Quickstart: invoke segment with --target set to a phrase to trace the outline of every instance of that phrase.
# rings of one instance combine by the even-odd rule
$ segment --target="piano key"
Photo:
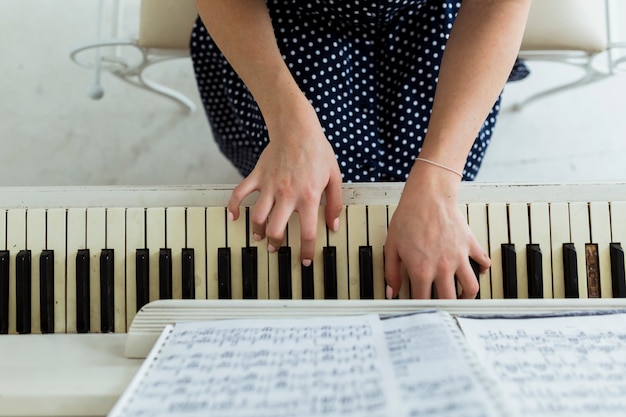
[[[91,332],[99,332],[101,327],[101,297],[100,292],[101,288],[100,283],[100,250],[106,246],[106,210],[103,208],[87,208],[86,243],[86,247],[90,249],[90,288],[90,326]]]
[[[181,266],[182,270],[181,279],[181,299],[196,299],[195,290],[195,252],[194,248],[183,248],[181,256]]]
[[[159,251],[159,299],[172,299],[173,295],[172,293],[173,283],[173,275],[172,271],[173,267],[172,262],[172,252],[170,248],[161,248]]]
[[[217,249],[217,271],[218,291],[217,295],[219,299],[232,299],[231,283],[232,281],[231,270],[231,250],[227,247]]]
[[[248,246],[249,239],[248,230],[246,211],[246,207],[240,207],[240,215],[237,220],[227,222],[227,231],[226,235],[228,240],[227,244],[231,249],[231,260],[232,264],[231,275],[231,295],[233,299],[242,299],[243,293],[243,279],[241,266],[242,264],[242,255],[241,248]]]
[[[488,221],[486,207],[484,204],[472,203],[467,205],[468,221],[470,227],[477,241],[485,251],[489,252]],[[479,298],[491,299],[491,271],[490,269],[479,276],[479,282],[480,286],[479,293],[480,293]]]
[[[373,293],[375,299],[385,299],[385,293],[384,264],[384,248],[387,232],[387,207],[384,205],[371,205],[367,207],[368,227],[368,245],[372,247],[373,281],[374,279]]]
[[[348,270],[349,266],[347,244],[348,233],[347,214],[346,206],[344,206],[339,215],[339,230],[335,232],[331,231],[328,232],[328,246],[331,246],[335,248],[335,254],[337,286],[337,299],[349,299]]]
[[[171,297],[175,299],[182,299],[182,261],[181,257],[182,253],[182,249],[186,247],[185,237],[186,239],[186,211],[184,207],[170,207],[166,209],[166,242],[165,247],[170,249],[171,263],[172,267],[171,278]]]
[[[517,288],[517,257],[515,245],[511,244],[503,244],[501,246],[502,276],[503,298],[510,299],[514,299],[518,297]]]
[[[611,268],[610,247],[611,240],[610,219],[609,207],[608,202],[591,202],[589,205],[589,210],[591,230],[591,242],[597,244],[599,273],[601,294],[601,298],[612,298]]]
[[[77,333],[89,333],[91,324],[90,313],[90,249],[78,249],[76,253],[75,264],[75,288],[76,292],[75,313],[75,328]]]
[[[32,308],[32,281],[31,252],[28,250],[20,250],[16,257],[16,332],[20,334],[27,334],[31,333]]]
[[[31,254],[40,254],[46,247],[46,209],[36,208],[34,209],[28,209],[26,213],[26,219],[27,223],[26,232],[26,245],[25,249],[30,250]],[[34,333],[41,333],[40,290],[40,262],[33,262],[31,257],[31,332]]]
[[[338,299],[337,288],[337,270],[336,247],[332,246],[323,247],[323,254],[324,262],[323,260],[324,272],[324,299]]]
[[[462,216],[465,223],[469,224],[467,209],[467,205],[462,203],[458,203],[457,206]],[[461,296],[463,290],[460,284],[456,275],[455,274],[454,281],[455,279],[455,284],[457,299]],[[477,295],[478,298],[480,294],[480,290]],[[471,262],[471,258],[469,258],[470,260]],[[477,274],[477,278],[478,280],[478,276]]]
[[[60,208],[48,209],[46,215],[46,248],[57,254],[54,258],[54,333],[66,333],[66,293],[67,290],[66,273],[67,256],[66,251],[66,228],[67,214],[66,209]]]
[[[206,242],[207,264],[207,274],[206,278],[207,282],[207,299],[214,299],[222,298],[222,295],[229,294],[226,298],[230,298],[230,256],[227,252],[226,228],[227,216],[227,210],[223,207],[206,207]],[[228,277],[228,284],[227,288],[222,286],[222,279],[226,279],[226,274]],[[228,272],[225,271],[226,265],[225,266],[226,258],[228,261]]]
[[[611,272],[611,277],[613,290],[612,295],[613,298],[626,298],[626,283],[624,261],[624,251],[620,243],[614,242],[610,244]]]
[[[125,250],[126,254],[125,259],[126,265],[125,278],[126,322],[127,328],[129,328],[135,315],[143,306],[149,302],[149,271],[150,265],[149,250],[146,245],[146,234],[145,219],[146,213],[144,208],[132,207],[126,210],[126,222],[125,226],[126,230],[125,236],[126,240]]]
[[[487,211],[488,215],[489,247],[489,251],[492,263],[491,270],[491,297],[495,299],[504,299],[503,277],[502,243],[509,243],[508,231],[507,210],[505,203],[488,204]]]
[[[579,298],[579,282],[578,265],[577,254],[575,246],[573,243],[564,243],[562,247],[564,281],[564,298]]]
[[[278,273],[279,295],[279,299],[292,299],[292,283],[291,248],[287,246],[283,246],[278,249]]]
[[[360,283],[360,290],[359,299],[374,299],[374,287],[373,264],[373,254],[371,246],[359,246],[359,267],[360,277],[359,275]]]
[[[586,273],[587,269],[585,251],[585,245],[591,241],[590,232],[589,213],[588,204],[584,202],[572,202],[569,204],[571,243],[581,250],[581,255],[577,257],[577,264],[579,291],[578,289],[579,298],[588,298],[587,277]]]
[[[146,246],[149,250],[150,256],[150,283],[149,287],[150,291],[150,301],[154,301],[160,299],[160,274],[161,248],[167,248],[166,235],[166,217],[165,208],[157,207],[153,207],[146,210]]]
[[[530,216],[531,244],[537,244],[542,248],[551,248],[550,227],[550,215],[548,203],[539,203],[535,202],[530,204]],[[553,298],[552,268],[550,257],[542,256],[543,298]]]
[[[528,299],[528,281],[526,278],[528,274],[526,261],[527,257],[526,247],[530,242],[529,213],[529,206],[525,203],[511,203],[508,207],[508,223],[510,244],[514,245],[514,251],[516,254],[516,258],[515,262],[516,266],[516,287],[515,291],[517,295],[514,297],[504,297],[507,298],[513,298]]]
[[[544,298],[543,256],[539,244],[528,244],[526,249],[527,265],[528,298]]]
[[[26,247],[26,213],[24,209],[11,209],[7,211],[6,226],[6,246],[10,253],[11,258],[9,276],[10,274],[9,293],[9,334],[16,334],[16,313],[17,309],[16,302],[16,257],[19,251]]]
[[[273,278],[277,281],[277,277],[271,277],[269,270],[269,254],[267,250],[267,239],[263,239],[259,241],[254,240],[252,236],[252,225],[250,217],[250,210],[247,210],[248,234],[248,248],[254,248],[256,252],[257,286],[257,299],[266,299],[270,298],[270,282]]]
[[[125,332],[127,327],[126,324],[127,315],[126,310],[126,295],[124,290],[126,286],[126,241],[125,237],[126,227],[126,208],[115,207],[106,209],[106,244],[105,248],[111,250],[115,253],[113,264],[113,283],[115,290],[113,294],[113,320],[115,328],[111,331],[120,332]],[[129,275],[131,281],[135,280],[135,275]],[[132,246],[133,249],[143,247],[144,245]]]
[[[257,299],[258,291],[257,249],[257,247],[252,247],[252,246],[241,248],[242,254],[241,253],[242,265],[242,299]]]
[[[315,299],[315,280],[314,275],[315,269],[315,265],[314,261],[311,265],[307,266],[302,265],[301,269],[302,285],[302,299]]]
[[[566,286],[565,263],[564,244],[571,242],[569,218],[569,208],[567,203],[562,202],[551,203],[549,208],[550,224],[550,234],[551,246],[549,247],[551,251],[553,288],[553,298],[562,298],[566,297]],[[574,292],[578,295],[578,289]],[[573,267],[570,264],[568,268]],[[546,254],[549,259],[551,257]],[[576,272],[575,268],[572,272]]]
[[[54,250],[43,250],[40,255],[39,264],[39,278],[40,298],[39,302],[40,322],[40,327],[41,333],[55,333],[55,271]]]
[[[611,237],[612,242],[626,242],[626,201],[621,201],[617,202],[610,202],[610,215]]]
[[[206,212],[204,208],[200,207],[189,207],[186,213],[186,247],[194,249],[194,276],[193,281],[195,299],[207,299],[206,261],[207,262],[206,256],[207,254],[206,247]]]
[[[135,299],[133,304],[136,311],[139,311],[142,307],[150,302],[150,258],[149,249],[145,248],[141,249],[136,249],[134,266],[133,270],[135,271],[135,285],[133,286],[135,295]],[[129,280],[133,278],[129,275]]]
[[[596,244],[587,244],[585,247],[586,269],[587,283],[587,292],[589,298],[601,298],[601,286],[599,265],[598,248]]]
[[[10,255],[8,250],[0,250],[0,334],[9,334],[9,300],[10,298],[9,289],[10,273],[9,275]]]
[[[100,332],[107,333],[115,331],[115,276],[115,253],[113,249],[103,249],[100,254],[99,266],[100,272]]]
[[[316,247],[315,254],[312,265],[314,299],[325,299],[324,264],[324,249],[328,244],[328,234],[333,232],[328,230],[326,224],[324,207],[320,206],[318,213],[318,217]],[[309,272],[308,270],[305,274]]]
[[[368,273],[371,275],[372,271],[365,271],[362,273],[358,267],[360,264],[360,246],[368,246],[367,235],[367,209],[365,205],[349,205],[346,210],[348,229],[348,264],[350,267],[348,268],[349,292],[350,299],[359,299],[361,292],[360,287],[361,277],[363,273]]]
[[[395,298],[400,299],[410,299],[411,297],[410,281],[407,271],[406,273],[406,268],[402,267],[402,284],[399,292]],[[390,222],[397,207],[396,205],[389,205],[388,208],[388,222]]]
[[[292,215],[288,223],[286,238],[286,246],[290,247],[291,253],[290,257],[291,265],[291,299],[302,299],[302,280],[301,271],[302,267],[300,251],[301,241],[300,224],[298,215]]]

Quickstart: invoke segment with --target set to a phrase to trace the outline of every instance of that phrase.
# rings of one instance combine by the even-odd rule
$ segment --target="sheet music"
[[[626,409],[626,314],[602,315],[512,319],[483,319],[457,318],[468,342],[502,383],[503,388],[517,404],[523,416],[546,416],[623,416]]]
[[[109,415],[114,417],[203,416],[245,417],[316,416],[401,416],[406,414],[398,395],[398,389],[395,381],[382,327],[377,316],[360,316],[304,319],[256,320],[236,320],[178,324],[164,333],[131,384]]]
[[[412,417],[471,417],[496,416],[501,417],[506,413],[497,406],[488,390],[495,381],[486,381],[480,377],[481,368],[477,368],[475,358],[471,357],[472,353],[463,350],[464,342],[458,329],[450,326],[457,326],[445,312],[422,313],[382,320],[396,375],[400,385],[402,400],[407,403]]]

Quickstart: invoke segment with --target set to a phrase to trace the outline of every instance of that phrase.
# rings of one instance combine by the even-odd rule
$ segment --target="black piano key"
[[[146,248],[136,250],[136,306],[137,312],[145,305],[149,303],[149,251],[150,250]]]
[[[182,248],[182,299],[195,299],[195,254],[193,248]]]
[[[598,248],[597,244],[590,243],[585,245],[585,252],[587,279],[588,298],[600,298],[601,296],[599,263]]]
[[[89,249],[81,249],[77,251],[76,262],[76,324],[78,333],[88,333],[90,330],[90,256]]]
[[[8,334],[9,322],[9,275],[10,253],[6,250],[0,250],[0,334]]]
[[[470,265],[475,276],[477,281],[480,282],[480,265],[473,258],[469,258]],[[480,298],[480,287],[475,298],[478,299]]]
[[[611,271],[613,292],[613,298],[626,298],[626,283],[625,274],[624,255],[624,251],[620,243],[611,243],[610,246]]]
[[[360,289],[360,299],[374,299],[374,289],[373,266],[373,255],[371,246],[359,246],[359,267]]]
[[[562,247],[563,253],[564,277],[564,282],[565,298],[579,298],[579,288],[577,264],[577,255],[575,245],[572,243],[564,243]]]
[[[323,247],[324,273],[324,299],[337,299],[338,295],[337,284],[337,269],[336,246]]]
[[[278,252],[279,298],[282,299],[292,299],[292,288],[291,253],[291,247],[284,246],[279,248]]]
[[[54,307],[55,303],[54,298],[54,250],[43,250],[40,256],[40,324],[42,333],[54,333]]]
[[[258,268],[257,247],[242,247],[242,299],[258,299]]]
[[[31,333],[32,291],[32,285],[31,250],[20,250],[17,255],[16,260],[16,331],[21,334],[26,334]]]
[[[161,248],[159,254],[159,299],[172,299],[172,260],[171,249],[167,248]]]
[[[527,259],[528,292],[528,298],[543,298],[543,272],[542,253],[539,244],[527,244],[527,251],[526,255]]]
[[[314,299],[315,296],[314,291],[314,266],[313,262],[308,266],[301,265],[302,290],[302,299]]]
[[[507,299],[517,298],[517,270],[516,253],[514,244],[501,244],[502,256],[503,284],[503,288],[504,298]]]
[[[114,249],[102,249],[100,257],[100,304],[101,332],[103,333],[114,332],[115,328],[114,321],[114,264]]]
[[[219,299],[232,299],[231,284],[231,263],[230,248],[226,247],[224,248],[218,248],[218,295]]]

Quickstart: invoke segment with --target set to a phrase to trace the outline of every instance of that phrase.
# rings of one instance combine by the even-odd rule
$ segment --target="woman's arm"
[[[507,80],[520,46],[531,1],[527,0],[463,0],[444,52],[430,121],[420,157],[450,168],[454,171],[462,172],[470,149],[480,129]],[[456,275],[463,289],[462,297],[474,298],[479,289],[467,258],[477,260],[483,272],[490,266],[489,257],[476,241],[457,208],[457,202],[460,180],[454,173],[428,163],[416,161],[405,185],[403,194],[391,222],[385,247],[388,296],[397,294],[401,285],[401,268],[403,264],[410,276],[412,298],[430,298],[433,282],[440,298],[456,298],[454,279]]]
[[[246,85],[258,104],[268,129],[270,141],[251,174],[236,187],[229,202],[229,211],[235,219],[239,216],[239,205],[246,196],[258,190],[259,194],[251,215],[254,239],[259,240],[267,236],[269,250],[273,251],[282,244],[285,228],[292,213],[297,212],[300,220],[301,234],[301,259],[306,266],[313,258],[315,245],[319,204],[322,194],[326,195],[326,223],[332,229],[336,229],[338,216],[341,209],[341,176],[334,152],[323,132],[316,113],[293,78],[279,51],[268,11],[264,0],[196,0],[198,11],[208,31],[226,58]]]

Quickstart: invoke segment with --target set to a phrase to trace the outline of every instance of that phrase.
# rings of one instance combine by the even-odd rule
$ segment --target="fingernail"
[[[393,290],[388,284],[386,287],[386,297],[389,301],[390,300],[393,298]]]
[[[253,233],[253,239],[258,242],[258,241],[262,240],[262,239],[261,235],[257,233]]]
[[[268,244],[268,252],[272,253],[276,252],[276,248],[271,244]]]
[[[230,211],[228,211],[228,220],[230,221],[234,221],[234,214]]]
[[[336,232],[338,231],[339,227],[339,218],[336,218],[333,223],[332,228],[333,231]]]
[[[306,267],[308,267],[312,264],[312,260],[308,259],[303,259],[302,261],[302,265]]]

